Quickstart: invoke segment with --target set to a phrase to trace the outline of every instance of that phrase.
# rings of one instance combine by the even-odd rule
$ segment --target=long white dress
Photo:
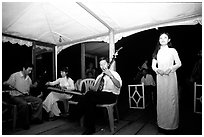
[[[165,71],[170,68],[172,70],[170,74],[161,76],[162,75],[157,74],[157,122],[159,127],[169,130],[170,129],[174,129],[178,128],[179,120],[179,109],[178,94],[178,90],[177,79],[176,70],[181,66],[181,62],[178,55],[177,51],[173,48],[169,48],[168,46],[161,46],[160,50],[158,52],[157,56],[157,60],[153,58],[152,65],[152,69],[156,72],[157,69],[161,69],[161,70]]]
[[[71,95],[65,94],[53,92],[50,92],[49,94],[43,102],[43,108],[48,112],[49,112],[51,111],[55,116],[59,116],[61,112],[59,108],[58,109],[57,101],[60,100],[65,99],[69,99],[73,96]],[[64,78],[60,78],[55,81],[51,82],[50,81],[50,85],[54,85],[59,84],[61,88],[62,87],[66,87],[68,89],[73,90],[75,88],[74,85],[74,81],[70,78],[67,79],[65,76]]]

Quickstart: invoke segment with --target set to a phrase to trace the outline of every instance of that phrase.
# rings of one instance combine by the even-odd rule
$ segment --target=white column
[[[81,44],[81,78],[85,78],[85,44]]]
[[[37,69],[36,62],[36,43],[34,42],[32,42],[32,64],[34,65],[34,69],[32,75],[32,80],[35,81],[36,81],[36,69],[37,71],[36,67]]]
[[[115,45],[114,38],[114,34],[113,30],[110,30],[109,35],[109,63],[111,61],[115,52]],[[110,68],[112,70],[116,70],[116,66],[114,61]]]
[[[58,50],[58,48],[59,47],[55,46],[55,51],[54,49],[55,55],[55,64],[54,62],[55,66],[55,77],[57,80],[57,71],[58,73],[57,66],[57,56],[58,52],[57,54]]]

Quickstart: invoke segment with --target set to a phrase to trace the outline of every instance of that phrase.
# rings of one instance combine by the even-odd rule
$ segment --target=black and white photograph
[[[43,1],[1,1],[2,15],[2,37],[1,56],[2,124],[1,131],[2,135],[202,135],[202,1],[169,1],[107,0],[96,1],[88,0],[73,1],[57,0]]]

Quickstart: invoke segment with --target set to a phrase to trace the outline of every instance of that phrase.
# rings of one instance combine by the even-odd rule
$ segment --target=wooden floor
[[[159,131],[156,124],[156,112],[150,107],[148,107],[144,109],[131,109],[123,106],[123,110],[121,106],[119,109],[120,118],[119,122],[115,122],[115,129],[114,133],[111,133],[109,127],[108,120],[107,122],[106,118],[101,116],[96,118],[96,131],[95,135],[150,135],[163,135],[168,134]],[[58,119],[54,121],[45,121],[41,124],[32,124],[29,130],[24,130],[20,128],[17,128],[15,132],[8,130],[4,129],[2,133],[3,133],[3,135],[7,134],[8,135],[80,135],[82,134],[84,130],[77,121],[73,122],[69,117],[63,117]],[[188,135],[202,135],[202,115],[200,114],[191,113],[189,110],[181,110],[180,113],[180,127],[177,133],[171,133],[169,134]]]

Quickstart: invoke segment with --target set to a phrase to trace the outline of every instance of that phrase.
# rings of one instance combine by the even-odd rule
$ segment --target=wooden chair
[[[10,122],[12,122],[12,129],[14,132],[16,128],[17,114],[17,106],[12,104],[10,104],[4,101],[2,101],[2,106],[4,106],[4,108],[2,110],[2,124],[5,124],[3,123],[8,124]]]
[[[12,123],[12,130],[15,131],[17,123],[17,119],[18,119],[17,115],[18,115],[17,109],[17,105],[15,104],[11,104],[10,101],[10,92],[12,92],[12,90],[8,87],[5,88],[5,86],[2,88],[4,88],[2,92],[2,124],[7,124]],[[29,115],[30,121],[31,119],[31,114],[30,116],[31,108],[31,103],[29,102],[27,103],[28,107]]]

